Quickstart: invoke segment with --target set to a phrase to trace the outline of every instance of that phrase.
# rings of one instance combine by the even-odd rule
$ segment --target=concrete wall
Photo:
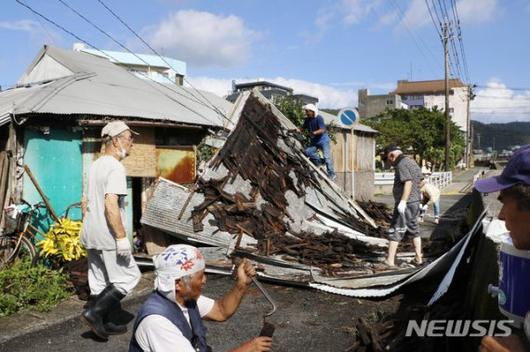
[[[366,89],[360,89],[358,92],[358,107],[359,113],[361,118],[368,118],[373,117],[385,111],[385,109],[392,109],[401,107],[401,97],[393,93],[388,94],[384,95],[369,95],[369,91]]]

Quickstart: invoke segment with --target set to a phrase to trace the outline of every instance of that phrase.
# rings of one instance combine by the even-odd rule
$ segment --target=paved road
[[[383,301],[362,300],[324,293],[307,289],[269,285],[265,285],[278,306],[277,312],[268,320],[276,326],[274,337],[274,351],[344,351],[352,342],[352,318],[363,317],[374,322],[378,314],[395,311],[402,296],[396,296]],[[0,346],[2,352],[36,351],[43,352],[50,351],[59,352],[126,351],[131,334],[113,337],[107,342],[94,341],[86,327],[77,319],[50,328],[44,333],[21,337]],[[229,321],[222,323],[206,323],[209,329],[208,340],[214,351],[226,351],[259,333],[262,323],[261,315],[269,309],[267,302],[253,286],[238,311]],[[214,298],[227,291],[233,283],[229,277],[214,276],[209,278],[206,288],[206,294]],[[136,303],[125,307],[132,312],[136,312],[140,304]]]
[[[268,320],[277,326],[274,337],[274,351],[344,351],[353,342],[352,319],[362,316],[370,321],[376,321],[378,314],[396,312],[400,305],[407,307],[411,304],[420,304],[425,302],[424,296],[418,296],[419,290],[430,290],[422,285],[415,286],[413,295],[399,295],[383,300],[364,300],[328,294],[308,289],[270,285],[266,285],[278,306],[278,311]],[[107,342],[95,341],[80,320],[76,319],[48,328],[45,332],[27,335],[12,340],[0,346],[0,352],[37,351],[41,352],[52,351],[62,352],[71,351],[79,352],[90,351],[126,351],[131,334],[113,337]],[[209,329],[208,340],[215,351],[225,351],[258,334],[262,324],[261,314],[269,309],[268,304],[258,291],[252,287],[238,311],[227,323],[206,323]],[[219,276],[210,276],[204,293],[215,299],[231,288],[232,282],[230,278]],[[451,208],[462,199],[462,195],[442,196],[442,211]],[[428,219],[421,227],[427,238],[436,226]],[[140,301],[127,303],[125,308],[134,313],[139,309]],[[378,196],[377,201],[393,204],[391,196]]]

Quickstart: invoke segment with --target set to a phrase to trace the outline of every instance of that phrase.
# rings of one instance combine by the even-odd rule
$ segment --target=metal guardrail
[[[452,183],[452,172],[434,172],[429,178],[429,182],[434,185],[441,189],[445,188]],[[394,177],[394,172],[385,172],[383,173],[375,173],[374,178],[374,185],[377,186],[393,185]]]

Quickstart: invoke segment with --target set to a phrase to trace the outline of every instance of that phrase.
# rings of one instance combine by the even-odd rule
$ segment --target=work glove
[[[131,253],[131,246],[129,241],[126,237],[124,238],[116,239],[116,249],[117,255],[126,259],[130,257]]]
[[[401,200],[398,205],[397,208],[398,212],[403,215],[404,215],[406,210],[407,204],[407,202],[403,200]]]

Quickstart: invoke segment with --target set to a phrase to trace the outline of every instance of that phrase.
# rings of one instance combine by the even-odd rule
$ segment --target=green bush
[[[72,295],[72,288],[68,282],[66,274],[61,271],[57,271],[51,270],[41,264],[31,267],[29,262],[21,261],[0,271],[0,316],[6,316],[21,310],[26,309],[41,311],[48,311],[56,305],[62,300]]]

